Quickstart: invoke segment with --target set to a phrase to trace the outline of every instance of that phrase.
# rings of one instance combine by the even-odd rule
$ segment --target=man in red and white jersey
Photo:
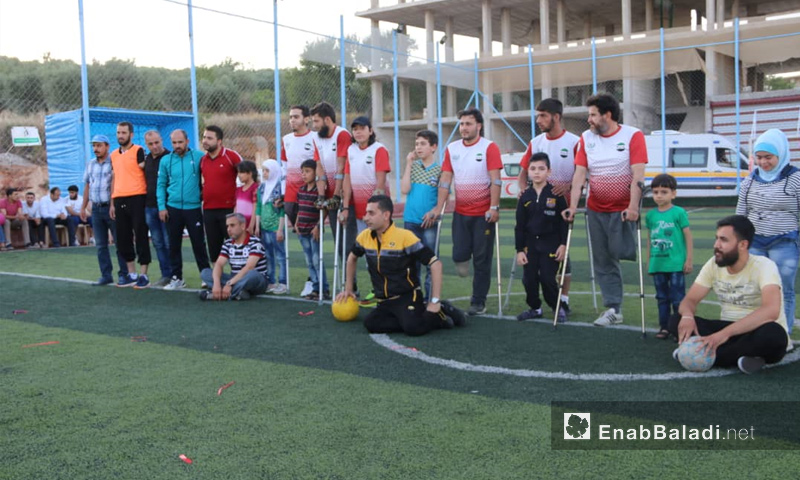
[[[459,129],[462,139],[451,143],[446,147],[439,187],[439,195],[435,212],[440,212],[448,197],[451,181],[455,191],[455,209],[452,226],[453,246],[453,258],[459,276],[466,277],[469,273],[469,259],[473,261],[473,279],[470,315],[478,315],[486,312],[485,304],[490,284],[495,224],[499,219],[499,204],[502,184],[500,172],[502,168],[500,149],[495,143],[483,137],[484,119],[479,109],[473,108],[458,112]]]
[[[284,198],[285,211],[292,225],[296,222],[297,211],[297,193],[304,183],[302,179],[301,170],[302,163],[307,160],[316,160],[316,144],[317,134],[309,129],[309,108],[304,105],[295,105],[290,107],[289,116],[289,125],[293,132],[283,136],[281,147],[281,158],[283,169],[286,175],[286,186]]]
[[[553,187],[553,192],[570,200],[570,192],[575,168],[574,159],[580,137],[565,130],[562,124],[563,106],[562,102],[554,98],[549,98],[541,101],[536,108],[536,124],[542,133],[531,140],[525,153],[520,162],[521,169],[518,177],[519,197],[527,189],[528,183],[527,171],[531,156],[536,153],[546,153],[550,159],[551,171],[548,181]],[[561,299],[563,310],[569,314],[569,293],[571,281],[571,263],[568,258]]]
[[[233,212],[236,202],[235,196],[237,186],[236,182],[238,175],[237,166],[242,160],[241,156],[235,151],[225,148],[222,143],[223,139],[223,132],[221,128],[211,124],[205,128],[202,139],[202,146],[207,152],[201,159],[200,167],[202,179],[202,197],[203,217],[211,265],[216,262],[223,244],[228,236],[227,232],[226,217]]]
[[[335,242],[335,221],[342,201],[344,176],[347,152],[352,143],[351,133],[336,124],[336,113],[332,105],[326,102],[320,102],[311,109],[312,125],[317,134],[315,155],[314,159],[318,161],[318,177],[317,188],[320,195],[325,191],[325,196],[329,201],[328,217],[331,228],[331,234]],[[351,204],[348,222],[343,224],[346,229],[347,245],[341,244],[339,254],[344,251],[349,252],[353,245],[357,234],[356,216],[352,210]]]
[[[646,166],[648,159],[644,135],[639,129],[619,124],[620,108],[616,99],[608,94],[596,94],[587,99],[589,129],[582,134],[575,159],[575,173],[573,178],[570,207],[563,212],[565,219],[572,222],[587,173],[589,177],[590,195],[587,201],[587,220],[593,248],[593,264],[607,310],[593,323],[598,326],[605,326],[624,322],[621,310],[623,296],[623,286],[620,259],[636,260],[635,222],[639,219],[639,205]]]

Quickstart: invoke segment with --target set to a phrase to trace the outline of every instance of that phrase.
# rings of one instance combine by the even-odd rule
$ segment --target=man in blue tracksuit
[[[157,199],[160,219],[167,224],[168,229],[172,279],[165,289],[173,290],[185,287],[181,250],[184,227],[188,232],[199,272],[210,266],[205,243],[201,205],[201,191],[200,160],[204,154],[188,148],[188,136],[184,130],[175,130],[170,135],[173,151],[161,159],[157,184]]]

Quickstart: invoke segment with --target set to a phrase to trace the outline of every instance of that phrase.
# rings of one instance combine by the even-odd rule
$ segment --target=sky
[[[84,10],[87,62],[94,60],[103,62],[112,58],[133,59],[137,65],[185,69],[190,64],[186,0],[84,0]],[[262,21],[245,20],[196,8],[193,13],[195,65],[214,65],[230,58],[246,67],[273,68],[274,62],[273,0],[193,0],[194,6],[213,9],[254,18]],[[25,60],[40,60],[47,52],[54,59],[70,59],[80,64],[79,0],[0,0],[0,55],[16,57]],[[346,34],[355,33],[362,37],[369,36],[370,21],[356,17],[354,12],[369,9],[371,0],[278,0],[278,24],[287,26],[279,29],[279,62],[281,67],[296,66],[305,43],[328,36],[339,37],[340,27],[339,16],[343,15]],[[388,30],[394,26],[386,23],[382,28]]]

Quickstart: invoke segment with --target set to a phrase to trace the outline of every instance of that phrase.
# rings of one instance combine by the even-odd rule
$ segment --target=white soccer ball
[[[707,352],[703,349],[703,345],[699,336],[692,336],[681,344],[678,348],[677,358],[680,363],[686,370],[694,372],[705,372],[712,368],[716,358],[716,354],[712,352]]]

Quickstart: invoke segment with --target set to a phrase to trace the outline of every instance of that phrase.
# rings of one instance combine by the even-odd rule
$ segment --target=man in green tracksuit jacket
[[[188,148],[188,136],[184,130],[175,130],[170,135],[173,151],[161,159],[157,183],[157,201],[161,220],[167,224],[169,239],[171,266],[173,275],[169,284],[163,288],[170,290],[180,289],[186,286],[183,277],[183,266],[181,253],[183,230],[186,229],[189,235],[196,263],[199,271],[210,267],[205,243],[201,205],[201,189],[200,160],[203,154]]]

